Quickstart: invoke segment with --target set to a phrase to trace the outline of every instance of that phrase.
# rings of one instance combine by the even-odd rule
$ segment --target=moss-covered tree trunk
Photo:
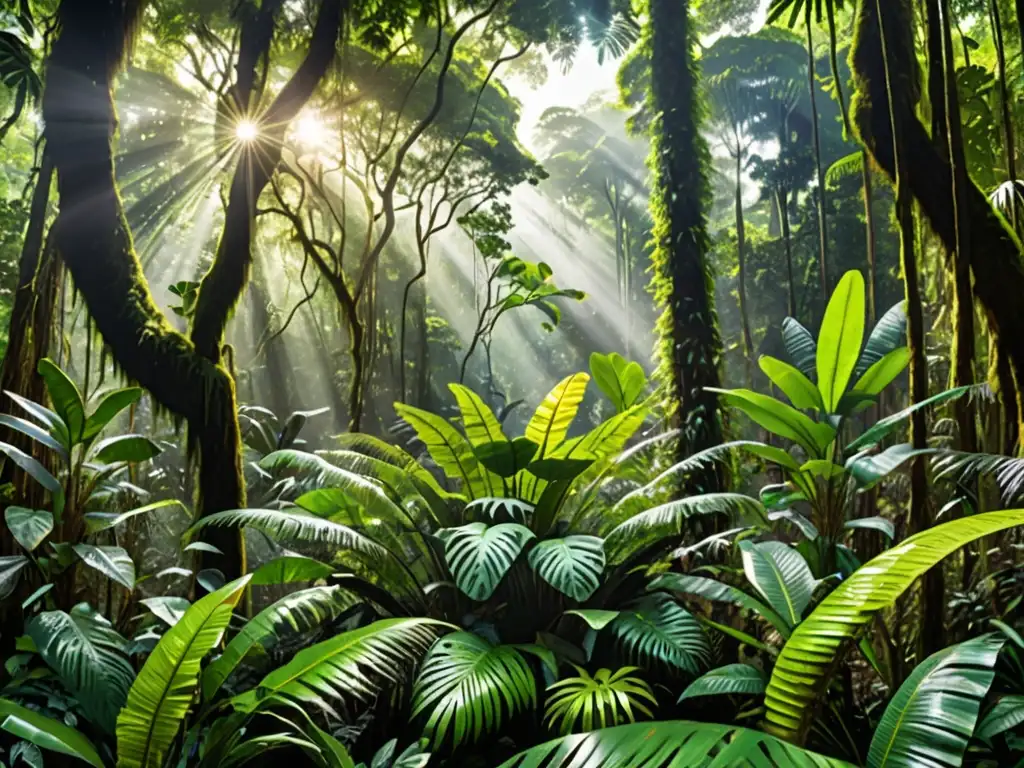
[[[997,335],[1007,374],[1001,382],[1005,403],[1018,421],[1021,416],[1021,390],[1024,385],[1024,313],[1020,312],[1020,296],[1024,295],[1024,264],[1021,259],[1020,242],[1003,219],[993,209],[986,195],[968,179],[963,192],[963,215],[969,228],[967,246],[975,296],[986,312],[991,332]],[[956,249],[956,207],[954,203],[952,169],[914,112],[919,81],[913,46],[909,43],[890,49],[890,65],[893,75],[893,104],[901,126],[900,144],[902,159],[907,168],[906,181],[927,220],[947,249]],[[892,126],[886,105],[888,101],[878,25],[878,10],[873,0],[861,2],[856,21],[856,36],[850,60],[857,88],[851,111],[856,131],[877,165],[893,178],[895,173]],[[909,0],[885,0],[886,25],[892,38],[911,40],[911,5]]]
[[[706,221],[708,151],[700,132],[702,112],[697,91],[698,71],[692,49],[695,42],[688,0],[650,0],[645,42],[650,46],[652,69],[650,102],[655,119],[651,131],[654,180],[651,201],[655,247],[652,259],[655,267],[656,297],[664,312],[659,322],[660,341],[658,355],[662,373],[678,408],[676,418],[684,433],[678,448],[683,456],[721,442],[717,396],[704,388],[717,386],[721,344],[713,302],[713,280],[707,260],[709,244]],[[702,482],[704,490],[715,490],[720,479],[711,473]]]

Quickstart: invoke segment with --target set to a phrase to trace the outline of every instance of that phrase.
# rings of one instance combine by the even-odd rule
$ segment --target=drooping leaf
[[[104,764],[93,744],[78,731],[57,720],[48,717],[5,698],[0,698],[0,729],[34,744],[42,748],[70,756],[97,768],[105,768]]]
[[[485,476],[468,440],[462,435],[446,420],[442,417],[402,403],[395,403],[396,414],[412,427],[426,448],[431,458],[441,469],[447,477],[462,482],[464,490],[475,498],[491,495],[495,495],[495,489],[488,487]]]
[[[311,558],[299,555],[284,555],[273,559],[259,566],[252,574],[251,586],[287,584],[298,582],[314,581],[327,577],[337,570],[334,566]]]
[[[993,738],[1014,728],[1024,722],[1024,695],[1018,694],[1012,694],[1001,697],[985,714],[978,725],[975,733],[976,737],[990,744]]]
[[[490,526],[477,522],[454,528],[444,529],[438,534],[445,544],[445,557],[459,589],[474,600],[487,600],[493,593],[526,544],[534,535],[527,527],[513,523],[506,523]]]
[[[355,602],[355,598],[338,586],[320,586],[297,591],[283,597],[263,610],[245,624],[242,630],[232,638],[218,658],[208,665],[202,676],[202,691],[204,701],[209,701],[249,652],[258,647],[265,651],[271,650],[286,634],[306,632],[334,619]]]
[[[859,357],[864,334],[865,306],[865,293],[863,277],[859,271],[852,270],[846,273],[840,280],[833,292],[824,315],[818,337],[816,359],[817,382],[826,410],[830,412],[834,411],[846,389]]]
[[[67,425],[59,415],[41,405],[10,391],[5,391],[6,395],[11,399],[24,411],[41,425],[47,428],[54,437],[70,452],[72,445]]]
[[[608,630],[618,641],[629,658],[643,666],[659,664],[694,676],[710,661],[711,648],[702,625],[688,612],[663,593],[652,593],[641,598],[618,615],[608,626]]]
[[[875,445],[883,440],[886,436],[906,422],[912,414],[921,409],[959,398],[972,390],[973,386],[969,385],[951,389],[932,396],[897,413],[882,419],[864,432],[846,447],[846,453],[852,453]]]
[[[767,620],[784,638],[788,638],[790,633],[790,625],[773,609],[742,590],[720,581],[690,574],[669,573],[659,576],[650,582],[648,589],[653,590],[662,589],[680,594],[693,596],[716,602],[728,602],[752,611]]]
[[[282,696],[303,705],[312,705],[334,712],[327,699],[350,697],[365,699],[378,692],[380,680],[395,681],[434,641],[437,630],[450,625],[429,618],[399,618],[380,620],[361,628],[342,633],[302,650],[287,664],[269,673],[254,690],[232,699],[237,710],[251,712],[263,703]]]
[[[761,766],[775,768],[853,768],[852,764],[804,750],[759,731],[728,725],[683,721],[633,723],[560,738],[532,748],[503,763],[499,768],[610,768],[614,766],[632,766],[648,768],[703,766],[710,768],[730,768],[742,766]]]
[[[192,604],[185,597],[172,596],[156,596],[138,601],[147,608],[156,616],[168,625],[173,627],[183,617]]]
[[[136,508],[120,514],[97,512],[91,512],[84,515],[87,533],[91,535],[109,530],[126,521],[140,515],[147,514],[151,512],[169,507],[177,507],[184,511],[186,507],[177,499],[165,499]]]
[[[734,663],[713,669],[698,678],[686,688],[679,698],[679,701],[690,698],[713,695],[754,695],[763,693],[767,683],[764,672],[748,664]]]
[[[774,398],[745,389],[725,390],[707,387],[706,391],[721,393],[726,405],[738,408],[760,426],[777,435],[798,443],[813,457],[820,457],[835,437],[835,430],[826,423],[813,421],[805,414]]]
[[[233,609],[240,599],[248,582],[247,576],[230,583],[197,601],[176,624],[165,633],[148,658],[129,691],[127,703],[117,718],[117,744],[118,764],[123,768],[159,768],[190,707],[199,678],[201,661],[219,642],[229,623]]]
[[[25,567],[31,563],[28,557],[22,555],[0,556],[0,600],[6,599],[14,592],[21,577],[21,574]]]
[[[496,646],[477,635],[466,632],[458,632],[439,639],[427,654],[413,688],[412,717],[426,716],[424,735],[434,747],[442,744],[450,737],[454,745],[476,742],[484,735],[498,731],[504,721],[535,705],[537,695],[534,675],[526,661],[517,650],[509,646]]]
[[[6,426],[30,437],[37,442],[57,452],[64,461],[68,460],[69,453],[67,447],[54,437],[44,428],[27,420],[4,414],[0,414],[0,425]]]
[[[102,573],[109,578],[131,591],[135,586],[135,565],[127,551],[120,547],[114,546],[96,546],[82,543],[73,545],[74,552],[86,565]]]
[[[541,578],[553,587],[578,602],[586,601],[598,588],[605,565],[604,541],[596,536],[574,535],[558,539],[550,539],[539,542],[531,551],[528,558],[531,566]]]
[[[32,638],[41,657],[57,674],[68,690],[80,703],[91,721],[109,734],[113,734],[117,715],[127,698],[128,691],[134,679],[134,671],[126,656],[127,641],[115,630],[108,620],[83,602],[74,607],[70,613],[59,611],[43,612],[33,617],[26,626],[26,633]]]
[[[915,768],[922,765],[960,765],[977,722],[981,704],[994,678],[994,667],[1006,638],[998,635],[985,635],[941,650],[917,665],[889,702],[872,739],[867,760],[867,768]]]
[[[55,495],[62,495],[63,489],[59,481],[38,461],[14,446],[0,441],[0,453],[4,454],[20,468],[28,474],[50,493]]]
[[[826,596],[796,628],[777,659],[766,693],[766,726],[771,732],[799,742],[807,735],[816,702],[829,683],[829,674],[860,630],[870,622],[877,612],[889,607],[927,570],[952,552],[976,539],[1024,523],[1024,510],[1008,510],[973,515],[930,528],[889,549],[856,571]]]
[[[789,399],[796,408],[803,409],[821,409],[823,405],[821,396],[816,386],[797,368],[773,357],[763,355],[758,358],[759,367],[765,374]]]
[[[95,445],[92,455],[96,461],[106,464],[121,462],[137,463],[151,459],[160,454],[162,450],[155,442],[145,436],[139,435],[126,434],[106,438]]]
[[[601,630],[619,615],[619,611],[598,609],[572,609],[565,612],[568,615],[575,615],[583,619],[590,628],[596,630]]]
[[[891,541],[895,539],[895,528],[892,522],[880,516],[874,516],[849,520],[844,524],[844,528],[852,530],[873,530],[881,532]]]
[[[916,449],[909,443],[892,445],[880,453],[863,452],[850,457],[845,464],[845,469],[857,482],[862,489],[868,489],[876,485],[907,462],[919,456],[932,455],[939,452],[935,449],[928,448]]]
[[[44,510],[33,510],[16,506],[10,506],[5,510],[4,515],[7,526],[13,536],[22,547],[29,552],[34,551],[52,531],[54,522],[52,513]]]
[[[605,536],[605,550],[609,563],[616,564],[624,562],[631,556],[654,542],[682,534],[686,520],[695,516],[714,514],[726,514],[738,518],[743,516],[762,517],[764,512],[760,501],[741,494],[731,493],[710,493],[685,498],[655,507],[632,517],[617,526]]]

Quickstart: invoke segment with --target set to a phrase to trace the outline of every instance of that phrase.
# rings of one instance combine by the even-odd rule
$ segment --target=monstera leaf
[[[439,535],[445,544],[445,554],[448,565],[460,590],[473,599],[481,601],[489,599],[504,576],[522,551],[525,545],[534,535],[527,527],[513,523],[504,523],[491,526],[478,522],[440,531]]]
[[[605,557],[602,538],[591,536],[578,535],[539,542],[530,552],[529,563],[542,579],[561,592],[576,601],[583,602],[597,590],[605,565]]]

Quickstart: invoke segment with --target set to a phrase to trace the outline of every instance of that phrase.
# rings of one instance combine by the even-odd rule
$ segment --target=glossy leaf
[[[754,543],[748,540],[740,541],[744,571],[748,580],[780,616],[792,627],[798,624],[810,602],[816,583],[807,563],[797,550],[781,542],[771,541]]]
[[[789,399],[796,408],[803,409],[821,409],[823,405],[821,396],[816,386],[797,368],[773,357],[763,355],[758,360],[759,366],[764,373]]]
[[[608,630],[618,641],[628,657],[644,667],[658,664],[690,674],[695,674],[710,661],[711,648],[702,626],[692,615],[677,604],[666,594],[654,593],[641,598],[622,612],[608,626]]]
[[[326,577],[338,570],[333,566],[314,559],[299,555],[285,555],[273,559],[259,566],[252,574],[251,586],[287,584],[299,582],[315,581]]]
[[[817,382],[826,411],[834,411],[846,389],[860,355],[864,332],[865,308],[865,293],[863,277],[859,271],[849,271],[840,280],[833,292],[824,315],[817,342],[816,361]]]
[[[877,395],[908,367],[910,360],[910,352],[908,347],[899,347],[886,355],[871,366],[856,382],[853,388],[854,392],[870,395]]]
[[[474,600],[487,600],[493,593],[526,544],[535,535],[526,527],[513,523],[506,523],[490,526],[477,522],[454,528],[444,529],[437,534],[445,544],[445,557],[459,589]]]
[[[835,437],[835,430],[827,424],[816,422],[794,408],[771,397],[745,389],[725,390],[707,387],[707,391],[720,393],[725,404],[739,409],[760,426],[777,435],[798,443],[812,456],[820,456]]]
[[[563,441],[582,401],[590,376],[584,373],[576,373],[562,380],[545,398],[538,407],[527,426],[523,435],[540,447],[537,458],[544,458]]]
[[[96,546],[85,544],[75,544],[72,549],[86,565],[102,573],[106,576],[129,590],[133,590],[135,586],[135,565],[127,551],[120,547],[114,546]]]
[[[166,499],[136,508],[120,514],[108,513],[85,513],[85,517],[87,533],[91,535],[111,529],[125,522],[138,516],[169,507],[177,507],[185,511],[184,505],[176,499]]]
[[[450,383],[449,388],[455,396],[462,416],[463,430],[471,446],[476,447],[485,444],[507,440],[502,430],[501,425],[494,413],[475,392],[460,384]]]
[[[787,317],[782,323],[782,335],[785,348],[792,364],[808,378],[812,380],[816,377],[816,364],[817,346],[812,334],[794,318]]]
[[[4,454],[20,468],[29,475],[45,489],[56,496],[63,495],[63,488],[59,481],[38,461],[14,446],[0,441],[0,453]]]
[[[9,506],[4,513],[5,521],[10,532],[20,545],[29,552],[34,551],[53,530],[54,520],[51,512],[43,510],[33,510],[16,506]]]
[[[870,334],[859,359],[855,371],[855,376],[860,377],[873,365],[895,349],[906,345],[906,322],[905,301],[900,301],[888,310],[879,320]]]
[[[92,455],[96,461],[106,464],[121,462],[137,463],[151,459],[160,454],[162,450],[155,442],[145,436],[139,435],[126,434],[111,437],[103,440],[96,444],[93,450]]]
[[[137,403],[141,398],[143,390],[137,387],[130,387],[112,391],[105,395],[91,414],[87,417],[83,433],[83,440],[87,441],[93,438],[101,432],[119,413]]]
[[[5,698],[0,698],[0,729],[45,749],[67,755],[97,768],[105,768],[104,764],[93,744],[78,731],[57,720],[45,716]]]
[[[752,695],[763,694],[768,680],[762,671],[748,664],[734,663],[713,669],[698,678],[687,687],[679,698],[679,702],[689,698],[714,695]]]
[[[843,527],[849,530],[873,530],[881,532],[891,541],[895,538],[895,528],[892,522],[882,517],[876,516],[872,517],[859,518],[847,521]]]
[[[529,563],[541,578],[553,587],[578,602],[586,601],[598,588],[605,565],[605,556],[602,538],[593,536],[573,535],[564,538],[543,540],[535,545],[529,555]]]
[[[169,626],[174,626],[183,617],[192,604],[185,597],[171,596],[156,596],[138,601]]]
[[[921,409],[959,398],[972,390],[974,386],[964,386],[962,387],[954,388],[932,396],[901,411],[877,422],[846,447],[846,452],[851,453],[875,445],[883,440],[887,435],[907,422],[912,414]]]
[[[604,668],[599,670],[592,676],[584,669],[576,666],[577,676],[566,678],[548,686],[544,720],[551,729],[566,734],[576,731],[588,731],[635,721],[637,713],[650,718],[657,703],[652,691],[646,682],[632,673],[640,671],[638,667],[623,667],[614,671]]]
[[[648,585],[648,589],[653,590],[661,589],[679,594],[692,596],[716,602],[724,602],[731,603],[752,611],[768,621],[784,638],[788,638],[790,633],[790,625],[773,609],[742,590],[720,581],[690,574],[668,573],[657,577]]]
[[[49,358],[44,358],[39,361],[38,372],[44,380],[47,390],[56,412],[67,426],[73,445],[81,441],[85,423],[85,412],[83,398],[74,382]]]
[[[494,490],[486,486],[479,462],[466,438],[462,435],[446,420],[442,417],[414,407],[396,402],[395,409],[399,417],[412,427],[434,461],[448,478],[461,481],[465,491],[471,493],[474,498],[490,495],[495,495]]]

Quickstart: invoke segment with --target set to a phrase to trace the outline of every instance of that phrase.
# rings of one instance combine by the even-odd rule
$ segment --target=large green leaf
[[[606,355],[594,352],[589,357],[590,370],[597,385],[619,412],[625,411],[636,403],[648,383],[642,366],[634,361],[628,361],[616,352]]]
[[[1003,696],[987,711],[976,729],[976,737],[989,743],[992,738],[1018,726],[1024,722],[1024,694],[1012,694]]]
[[[901,301],[888,310],[876,324],[871,332],[858,361],[855,371],[855,376],[860,377],[872,366],[892,351],[906,344],[906,313],[904,307],[905,302]]]
[[[590,376],[585,373],[576,373],[564,379],[551,390],[535,411],[524,432],[525,436],[540,447],[538,458],[544,458],[563,441],[583,399]]]
[[[1024,510],[1009,510],[980,514],[945,523],[922,532],[893,547],[860,568],[838,586],[798,625],[776,661],[766,694],[766,727],[774,734],[799,743],[805,739],[819,698],[829,684],[829,676],[837,662],[879,611],[888,608],[925,572],[949,554],[977,539],[1024,523]]]
[[[22,555],[0,556],[0,600],[6,599],[14,592],[20,579],[23,570],[32,562],[28,557]]]
[[[87,441],[98,435],[120,412],[138,402],[143,393],[143,389],[136,387],[130,387],[112,391],[105,395],[92,413],[87,417],[83,433],[83,440]]]
[[[835,437],[835,430],[827,424],[816,422],[803,413],[789,405],[769,396],[744,389],[725,390],[707,387],[707,391],[720,393],[725,404],[739,409],[760,426],[777,435],[798,443],[813,457],[822,457],[826,448]]]
[[[57,439],[51,435],[49,431],[38,425],[21,418],[0,413],[0,425],[8,427],[28,436],[37,442],[57,452],[65,462],[68,461],[69,455],[67,447]]]
[[[9,506],[4,513],[5,521],[10,532],[20,545],[29,552],[34,551],[52,531],[54,522],[52,513],[45,510],[33,510],[16,506]]]
[[[773,541],[754,543],[745,539],[739,545],[741,551],[745,575],[749,581],[780,616],[792,627],[799,623],[811,599],[816,583],[808,565],[801,554],[795,549],[781,542]]]
[[[154,441],[142,435],[128,434],[114,436],[103,440],[96,444],[91,453],[92,458],[96,461],[106,464],[121,462],[137,463],[151,459],[158,455],[163,450]]]
[[[909,347],[900,347],[892,351],[876,362],[861,376],[857,380],[853,388],[853,392],[871,395],[877,395],[887,386],[908,366],[910,359]]]
[[[250,577],[244,577],[229,583],[197,601],[179,621],[165,633],[148,658],[129,691],[128,700],[117,719],[117,748],[119,768],[160,768],[168,750],[190,708],[199,679],[201,661],[219,642],[229,623],[233,609],[240,599]]]
[[[878,421],[847,446],[845,452],[849,454],[876,445],[894,430],[903,425],[915,411],[958,398],[974,389],[971,385],[951,389],[932,396],[901,411]]]
[[[608,631],[612,633],[631,659],[643,666],[661,664],[695,676],[709,662],[711,649],[702,625],[688,612],[663,593],[654,593],[643,597],[621,612],[608,626]]]
[[[782,324],[783,343],[792,363],[807,377],[812,380],[816,377],[816,363],[817,347],[813,335],[795,319],[786,317]]]
[[[462,481],[464,491],[474,498],[486,496],[500,495],[500,489],[491,488],[469,441],[441,416],[401,403],[396,403],[394,407],[398,416],[411,426],[426,448],[430,456],[448,478]]]
[[[305,556],[292,554],[277,557],[262,564],[253,572],[251,584],[255,586],[289,584],[299,582],[315,581],[326,577],[338,570],[333,566]]]
[[[555,457],[573,457],[579,455],[591,455],[601,458],[614,456],[620,452],[629,440],[643,424],[649,413],[647,408],[640,406],[634,406],[609,418],[582,436],[564,441],[551,455]]]
[[[83,399],[76,385],[50,358],[44,358],[39,361],[38,372],[42,377],[55,410],[67,426],[73,444],[81,441],[85,423],[85,412]]]
[[[134,589],[136,576],[135,571],[135,565],[127,551],[120,547],[114,546],[97,546],[86,544],[75,544],[72,549],[86,565],[102,573],[109,578],[123,586],[130,591]]]
[[[527,527],[514,523],[504,523],[491,526],[477,522],[455,528],[443,529],[438,534],[445,544],[445,557],[459,589],[474,600],[484,601],[489,598],[530,539],[535,536]]]
[[[667,503],[633,516],[610,531],[605,538],[605,549],[609,562],[616,564],[622,563],[634,554],[656,542],[674,536],[680,536],[683,532],[686,520],[692,517],[713,514],[727,514],[736,517],[748,516],[756,518],[763,518],[764,508],[760,501],[741,494],[731,493],[715,493],[689,497]]]
[[[55,496],[62,496],[63,488],[60,483],[38,460],[22,451],[15,446],[0,441],[0,453],[4,454],[20,468],[35,480],[44,488]]]
[[[734,663],[713,669],[698,678],[687,687],[679,698],[680,701],[689,698],[712,695],[763,694],[767,683],[764,672],[748,664]]]
[[[41,405],[10,391],[5,391],[6,395],[41,425],[46,427],[54,437],[64,446],[65,450],[70,451],[72,445],[67,425],[59,415]]]
[[[605,565],[605,556],[602,538],[593,536],[575,535],[563,538],[541,541],[529,553],[529,563],[539,576],[556,589],[573,599],[582,602],[589,598],[598,587]]]
[[[821,409],[823,405],[821,396],[816,386],[796,367],[770,356],[762,355],[758,360],[759,367],[765,374],[789,399],[794,406],[800,409]]]
[[[871,741],[867,762],[868,768],[914,768],[925,765],[961,766],[970,738],[975,730],[982,701],[993,681],[995,664],[1005,640],[1003,636],[989,635],[976,638],[941,650],[917,666],[889,702]]]
[[[94,745],[81,733],[62,722],[45,716],[7,699],[0,698],[0,729],[45,749],[73,757],[97,768],[106,768]]]
[[[85,514],[86,529],[88,534],[93,535],[113,528],[135,517],[168,507],[175,506],[186,512],[184,504],[177,499],[165,499],[118,514],[102,512],[91,512]]]
[[[648,586],[650,590],[662,589],[679,594],[697,597],[716,602],[728,602],[753,611],[769,622],[786,639],[790,634],[790,625],[777,613],[771,608],[742,590],[719,581],[704,577],[678,573],[666,573],[652,580]]]
[[[202,692],[204,701],[210,700],[248,653],[258,648],[269,652],[286,634],[306,632],[334,619],[355,602],[355,598],[335,585],[309,588],[288,594],[266,608],[246,623],[242,630],[232,638],[221,655],[208,666],[202,676]]]
[[[684,721],[634,723],[560,738],[534,747],[502,764],[499,768],[674,768],[737,768],[748,766],[754,768],[854,768],[851,764],[804,750],[761,732],[736,726]]]
[[[826,411],[834,412],[846,389],[859,357],[864,334],[865,308],[865,291],[863,277],[859,271],[849,271],[840,280],[832,294],[824,315],[818,337],[816,357],[817,382]]]
[[[424,734],[434,746],[440,746],[450,735],[453,745],[475,742],[482,736],[499,730],[504,720],[535,706],[537,695],[534,675],[524,657],[512,646],[495,646],[479,636],[466,632],[458,632],[439,639],[427,654],[413,688],[412,717],[426,716]]]
[[[126,656],[127,641],[112,627],[109,621],[83,602],[74,607],[71,612],[53,611],[40,613],[27,623],[26,632],[32,639],[42,659],[55,671],[69,691],[80,703],[91,720],[107,733],[113,734],[118,713],[124,704],[135,676],[134,671]]]
[[[845,469],[856,481],[862,489],[867,489],[876,485],[907,462],[919,456],[936,454],[939,450],[931,448],[916,449],[909,443],[892,445],[880,453],[863,452],[850,457],[845,464]]]
[[[232,699],[239,711],[253,711],[265,703],[273,704],[276,698],[285,698],[303,705],[315,705],[333,714],[328,698],[354,697],[364,699],[371,697],[378,691],[380,680],[398,681],[407,669],[435,641],[437,629],[451,626],[429,618],[397,618],[377,621],[367,626],[343,633],[304,649],[295,655],[289,663],[269,673],[255,689]]]
[[[490,408],[475,392],[460,384],[450,383],[449,388],[455,397],[461,412],[464,432],[471,446],[475,447],[494,442],[507,441],[499,421]]]

